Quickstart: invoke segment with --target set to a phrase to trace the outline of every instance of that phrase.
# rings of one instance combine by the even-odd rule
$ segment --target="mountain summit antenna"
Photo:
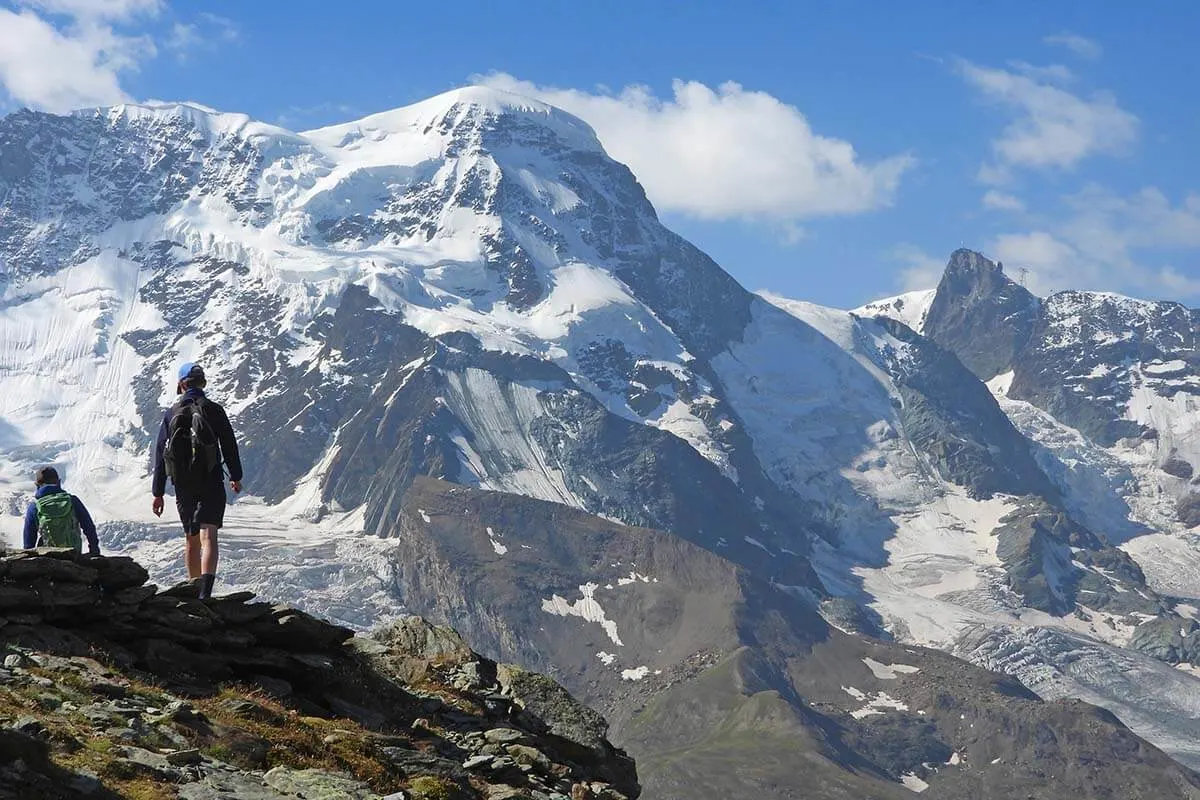
[[[1023,287],[1025,287],[1029,271],[1026,267],[1018,267],[1018,283]]]

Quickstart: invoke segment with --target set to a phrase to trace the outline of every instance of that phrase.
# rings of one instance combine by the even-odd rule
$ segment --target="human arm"
[[[230,422],[226,413],[222,407],[214,404],[211,424],[218,439],[223,460],[228,468],[230,483],[234,490],[240,492],[243,473],[238,444]]]
[[[36,504],[31,502],[27,508],[24,521],[23,536],[23,548],[30,549],[37,547],[38,526]]]
[[[164,413],[152,455],[152,471],[153,475],[152,482],[152,496],[157,499],[162,498],[165,493],[166,481],[166,474],[164,460],[164,450],[167,438],[170,412]]]
[[[72,494],[72,500],[75,516],[82,532],[88,543],[88,555],[99,555],[100,551],[95,524],[87,509],[79,498]]]

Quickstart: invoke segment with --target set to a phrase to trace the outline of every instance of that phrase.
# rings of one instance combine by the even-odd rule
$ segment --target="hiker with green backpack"
[[[72,548],[77,551],[82,551],[82,538],[86,537],[89,555],[99,555],[99,546],[94,522],[83,503],[75,496],[63,490],[58,472],[54,467],[42,467],[35,474],[36,493],[34,501],[30,503],[25,516],[23,542],[25,548],[46,547]]]

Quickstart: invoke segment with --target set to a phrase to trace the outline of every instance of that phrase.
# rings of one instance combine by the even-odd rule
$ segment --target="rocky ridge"
[[[245,592],[199,602],[190,583],[159,591],[136,562],[124,557],[80,557],[69,551],[39,549],[0,556],[0,722],[0,798],[183,798],[187,800],[278,800],[319,797],[328,800],[622,800],[640,795],[633,761],[606,740],[607,722],[549,678],[479,656],[454,631],[405,616],[365,637],[290,608],[255,601]]]

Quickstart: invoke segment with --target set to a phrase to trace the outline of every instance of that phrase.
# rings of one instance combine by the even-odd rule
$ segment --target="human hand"
[[[160,496],[153,498],[152,510],[155,516],[161,516],[164,509],[164,498]]]
[[[242,492],[242,485],[241,481],[235,480],[230,480],[230,487],[235,494]]]

